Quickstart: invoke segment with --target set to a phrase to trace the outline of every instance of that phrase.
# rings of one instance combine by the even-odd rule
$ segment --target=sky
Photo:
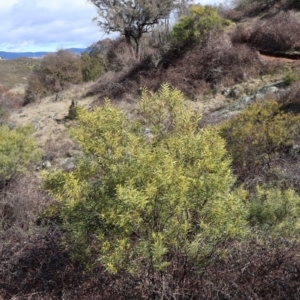
[[[96,8],[86,0],[0,0],[0,51],[15,52],[58,51],[58,49],[77,48],[85,48],[97,41],[107,37],[92,19],[97,16]],[[196,0],[202,4],[217,4],[223,2],[223,0]]]

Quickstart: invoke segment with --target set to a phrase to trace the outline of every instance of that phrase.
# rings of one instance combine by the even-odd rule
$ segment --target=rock
[[[44,169],[45,167],[47,169],[52,167],[50,166],[52,166],[50,161],[45,161],[45,163],[44,161],[42,165]]]
[[[64,159],[61,164],[62,164],[62,168],[66,171],[72,171],[75,167],[75,162],[74,158],[70,157],[65,159]]]
[[[228,97],[231,91],[231,89],[230,88],[226,88],[222,90],[221,93],[223,95],[227,97]]]
[[[256,99],[259,100],[263,100],[265,96],[265,94],[261,93],[257,93],[255,96]]]

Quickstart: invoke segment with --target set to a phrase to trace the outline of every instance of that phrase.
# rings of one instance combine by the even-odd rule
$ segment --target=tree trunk
[[[125,30],[124,36],[125,36],[126,43],[129,48],[130,51],[133,57],[134,55],[136,58],[134,51],[131,41],[131,35],[129,31]]]
[[[134,42],[136,42],[136,58],[139,63],[140,61],[140,40],[138,39]]]

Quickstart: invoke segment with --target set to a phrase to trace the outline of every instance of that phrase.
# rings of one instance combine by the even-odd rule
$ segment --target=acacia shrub
[[[31,126],[18,127],[12,130],[11,130],[6,126],[1,126],[0,129],[0,184],[2,187],[13,178],[16,174],[26,172],[27,168],[31,162],[36,161],[40,156],[40,151],[37,147],[36,143],[30,136],[33,130]]]
[[[28,85],[25,96],[25,104],[32,102],[42,97],[55,93],[57,93],[69,87],[73,84],[77,84],[82,82],[82,75],[81,62],[80,57],[67,50],[59,50],[58,52],[51,54],[46,55],[42,60],[40,65],[38,68],[34,69],[32,74],[28,80]]]
[[[292,145],[298,131],[299,127],[300,116],[289,113],[285,113],[282,109],[281,105],[274,100],[255,103],[251,105],[238,115],[227,121],[220,126],[220,134],[226,141],[226,148],[233,158],[233,165],[242,180],[263,168],[269,169],[273,158],[276,157],[277,153],[285,150]]]
[[[41,154],[34,140],[30,136],[32,132],[32,127],[30,126],[18,127],[12,130],[3,125],[4,126],[0,126],[0,231],[5,229],[14,222],[15,214],[14,199],[18,196],[13,197],[13,201],[7,201],[11,194],[8,190],[13,180],[17,175],[26,173],[29,166],[32,162],[36,161],[40,158]],[[18,208],[18,204],[16,208]]]
[[[180,19],[173,27],[171,32],[171,36],[174,44],[180,47],[184,47],[194,42],[198,41],[203,40],[207,37],[208,33],[214,30],[220,29],[226,26],[230,25],[230,21],[222,18],[218,13],[217,8],[207,5],[205,6],[195,5],[191,7],[189,14],[182,17]]]
[[[243,236],[247,230],[245,220],[246,212],[243,201],[245,195],[242,189],[232,189],[235,180],[230,169],[230,161],[225,150],[224,143],[214,128],[198,129],[199,115],[186,107],[183,96],[179,91],[170,89],[168,85],[163,85],[158,93],[143,92],[139,107],[139,119],[131,122],[124,114],[110,103],[106,101],[102,107],[90,113],[82,109],[78,109],[78,125],[73,132],[74,139],[80,144],[84,154],[75,170],[67,173],[59,170],[44,174],[44,187],[53,196],[61,202],[60,210],[52,210],[53,214],[62,220],[62,226],[68,234],[68,241],[72,246],[74,256],[88,262],[90,254],[94,263],[96,257],[107,270],[113,273],[124,270],[140,278],[151,293],[163,299],[167,294],[175,294],[176,288],[173,284],[174,269],[169,269],[172,259],[182,257],[199,267],[206,256],[211,252],[218,242],[231,237]],[[168,286],[167,292],[163,286]]]

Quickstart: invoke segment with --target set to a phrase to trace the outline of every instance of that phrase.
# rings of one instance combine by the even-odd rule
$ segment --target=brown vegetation
[[[9,112],[20,108],[23,106],[24,98],[23,100],[23,95],[19,93],[16,93],[10,90],[4,86],[2,85],[0,85],[0,106],[2,110]]]
[[[165,254],[170,263],[163,274],[158,272],[147,282],[147,276],[130,274],[123,269],[115,274],[108,273],[100,264],[86,266],[84,261],[79,261],[74,258],[63,229],[59,227],[61,219],[44,218],[47,212],[60,209],[60,205],[39,188],[41,181],[35,172],[43,166],[41,161],[35,166],[29,166],[30,174],[17,174],[8,182],[0,186],[0,299],[32,300],[69,299],[95,300],[128,299],[227,300],[270,299],[275,300],[300,299],[300,284],[299,241],[282,236],[272,237],[268,231],[260,232],[249,225],[249,234],[246,239],[234,240],[228,239],[216,245],[209,255],[203,258],[201,265],[196,265],[179,252],[172,249]],[[237,8],[221,10],[223,16],[235,21],[241,21],[246,16],[255,16],[262,14],[263,19],[254,19],[239,25],[230,33],[211,32],[205,41],[192,44],[182,50],[172,46],[167,29],[158,35],[144,35],[140,45],[141,63],[137,62],[125,39],[120,38],[115,41],[106,41],[101,49],[101,62],[106,71],[93,86],[89,85],[87,94],[98,96],[97,104],[107,96],[117,103],[124,101],[134,111],[134,105],[143,87],[155,92],[164,81],[179,89],[191,100],[200,100],[204,94],[212,97],[223,89],[272,72],[283,72],[282,63],[287,62],[264,58],[257,50],[275,52],[300,51],[300,22],[296,12],[284,10],[299,5],[294,1],[279,0],[259,1],[237,0]],[[242,114],[232,117],[236,112],[223,118],[231,119],[222,134],[227,141],[227,148],[232,158],[232,169],[237,178],[236,187],[242,183],[250,196],[244,201],[252,201],[251,194],[257,185],[276,187],[286,190],[291,187],[300,194],[300,148],[299,125],[300,101],[300,71],[294,64],[289,74],[280,77],[287,88],[283,93],[270,92],[264,96],[266,103],[276,103],[276,110],[268,109],[264,103],[260,110],[251,110],[249,120]],[[25,102],[29,103],[50,94],[59,92],[82,80],[78,58],[69,53],[61,52],[46,57],[30,76]],[[65,136],[66,115],[61,113],[73,100],[74,107],[70,106],[69,113],[76,106],[73,94],[60,110],[60,114],[53,110],[52,98],[44,102],[44,111],[36,110],[35,114],[45,131],[35,132],[44,146],[43,161],[50,161],[54,165],[60,161],[76,157],[80,152],[77,145]],[[8,113],[20,108],[24,101],[23,96],[0,85],[0,123],[6,123]],[[27,111],[22,111],[18,117],[29,122]],[[50,126],[54,128],[55,134],[45,130]],[[33,65],[24,63],[25,69],[32,69]],[[255,106],[263,102],[257,100]],[[295,153],[290,152],[295,145]],[[144,274],[149,271],[145,267]]]
[[[40,67],[34,70],[28,81],[28,86],[26,91],[25,100],[25,104],[33,102],[43,97],[47,96],[51,94],[60,92],[68,88],[73,84],[79,83],[82,81],[81,64],[80,58],[71,52],[66,50],[61,50],[54,54],[50,54],[46,56],[42,59]]]
[[[267,73],[270,69],[267,63],[262,61],[256,51],[250,48],[246,45],[238,44],[233,44],[227,34],[215,33],[210,36],[205,45],[200,43],[183,52],[179,52],[175,49],[171,49],[162,55],[158,65],[155,65],[150,57],[146,58],[139,64],[130,69],[128,72],[110,73],[103,75],[91,89],[89,93],[98,95],[100,100],[106,97],[113,99],[123,97],[136,98],[141,88],[146,87],[151,90],[157,90],[162,82],[168,82],[173,86],[178,88],[187,96],[191,99],[197,99],[201,95],[210,93],[220,86],[229,86],[235,83],[257,76]]]
[[[212,299],[235,300],[256,298],[280,300],[291,299],[300,299],[300,286],[299,282],[300,270],[298,255],[300,248],[299,244],[283,239],[273,240],[267,239],[263,241],[253,239],[247,242],[228,242],[222,245],[209,257],[201,273],[192,265],[186,262],[184,257],[176,256],[169,267],[170,271],[165,278],[155,278],[152,284],[166,282],[163,299],[172,299],[172,295],[179,299]],[[123,272],[113,275],[100,268],[87,271],[82,264],[71,259],[68,249],[63,248],[60,241],[63,236],[62,232],[54,227],[44,234],[40,234],[24,243],[16,246],[13,253],[8,251],[6,247],[1,248],[6,262],[0,273],[0,293],[4,299],[51,299],[92,299],[107,300],[116,299],[120,300],[135,299],[152,299],[150,287],[142,284],[142,278],[133,278],[130,274]],[[187,280],[181,281],[183,275]],[[175,294],[168,293],[175,290]]]
[[[246,43],[260,50],[272,52],[283,52],[297,50],[300,48],[299,42],[300,38],[300,20],[293,11],[281,11],[271,17],[266,19],[253,21],[252,23],[242,24],[237,27],[231,36],[234,43]]]

